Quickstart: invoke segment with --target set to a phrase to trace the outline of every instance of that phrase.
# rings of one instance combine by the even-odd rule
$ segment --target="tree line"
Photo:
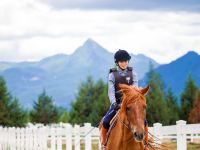
[[[61,107],[56,106],[52,97],[47,94],[44,89],[38,96],[37,100],[33,102],[33,106],[29,111],[21,106],[18,99],[12,96],[8,91],[4,78],[0,76],[0,125],[5,126],[17,126],[21,127],[26,125],[28,122],[48,124],[52,123],[65,122],[69,122],[73,124],[82,124],[89,121],[93,125],[97,125],[105,114],[109,108],[110,104],[108,97],[108,89],[107,84],[101,79],[95,82],[90,75],[85,81],[80,84],[79,88],[74,101],[72,101],[70,110],[67,110]],[[191,75],[188,75],[185,85],[180,97],[176,97],[173,92],[171,88],[166,89],[164,84],[159,75],[153,68],[153,66],[150,66],[150,70],[147,75],[147,79],[146,83],[150,84],[150,90],[146,96],[147,104],[147,119],[150,125],[156,122],[159,122],[165,125],[170,125],[175,124],[177,120],[185,120],[189,123],[200,123],[200,90],[193,79]],[[180,99],[180,104],[176,103]]]
[[[153,125],[153,123],[159,122],[165,125],[175,125],[177,120],[185,120],[189,123],[200,123],[200,90],[190,74],[188,76],[183,90],[179,97],[176,97],[173,92],[171,87],[165,88],[164,82],[161,79],[159,74],[154,70],[153,66],[150,65],[150,69],[147,75],[147,79],[146,83],[150,84],[150,89],[146,95],[147,105],[147,118],[149,125]],[[100,80],[96,82],[93,81],[92,77],[88,77],[86,81],[80,86],[78,95],[77,95],[75,100],[72,104],[71,110],[69,113],[69,119],[68,121],[74,124],[76,123],[81,124],[85,122],[90,122],[95,125],[99,122],[106,113],[110,105],[109,100],[107,94],[107,84]],[[180,103],[177,103],[179,99]]]
[[[38,123],[45,123],[43,124],[57,123],[61,121],[65,121],[67,117],[66,111],[64,108],[56,106],[53,102],[52,97],[48,96],[45,90],[39,95],[37,101],[34,101],[32,110],[28,110],[22,107],[17,98],[12,96],[8,90],[6,84],[6,83],[3,77],[0,77],[0,125],[3,126],[12,126],[21,127],[26,126],[27,122]]]

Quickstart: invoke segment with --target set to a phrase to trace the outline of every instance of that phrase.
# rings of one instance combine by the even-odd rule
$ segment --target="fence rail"
[[[0,127],[0,150],[73,150],[80,150],[83,145],[85,150],[94,150],[92,144],[96,144],[95,150],[100,146],[99,137],[99,133],[98,128],[92,127],[90,123],[86,123],[81,127],[78,125],[73,126],[67,123],[62,123],[58,124],[53,124],[49,126],[45,126],[41,124],[34,125],[30,124],[25,128],[4,127]],[[152,127],[149,128],[150,133],[154,135],[160,139],[159,143],[166,139],[172,139],[177,141],[177,150],[187,150],[187,140],[193,142],[197,139],[200,139],[200,124],[188,124],[187,126],[185,121],[179,120],[176,125],[168,126],[163,126],[159,123],[155,123]]]

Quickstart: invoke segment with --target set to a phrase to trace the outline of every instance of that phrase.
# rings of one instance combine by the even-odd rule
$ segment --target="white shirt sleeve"
[[[113,73],[109,73],[108,80],[108,96],[111,104],[114,104],[112,103],[116,102],[115,93],[115,86],[114,88],[115,81],[114,74]]]

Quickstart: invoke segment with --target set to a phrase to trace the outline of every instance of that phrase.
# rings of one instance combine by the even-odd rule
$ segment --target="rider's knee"
[[[103,119],[103,126],[105,129],[109,129],[110,120],[106,117]]]

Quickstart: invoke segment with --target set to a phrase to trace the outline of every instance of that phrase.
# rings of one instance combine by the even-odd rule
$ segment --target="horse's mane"
[[[121,93],[122,91],[122,100],[121,109],[120,109],[123,113],[126,109],[126,106],[131,103],[136,102],[134,101],[140,100],[140,102],[145,103],[146,103],[144,96],[141,92],[139,88],[135,86],[132,86],[131,84],[131,86],[123,84],[120,84],[119,86],[120,88]]]

